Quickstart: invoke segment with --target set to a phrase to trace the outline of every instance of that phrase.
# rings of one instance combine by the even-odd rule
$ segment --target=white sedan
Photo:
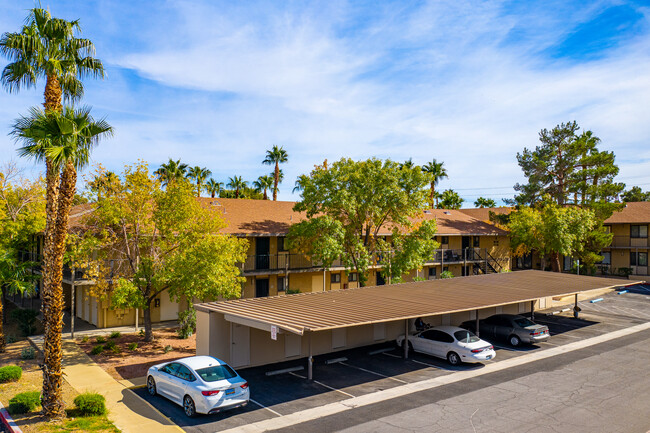
[[[196,413],[213,414],[228,409],[245,406],[249,402],[250,392],[248,383],[242,378],[225,362],[209,356],[194,356],[156,365],[149,368],[147,376],[147,390],[153,396],[159,394],[182,406],[186,415],[192,418]]]
[[[446,358],[451,365],[457,365],[463,362],[472,363],[487,361],[495,358],[495,352],[493,346],[489,343],[481,339],[470,331],[458,327],[450,326],[438,326],[418,332],[409,336],[408,343],[410,350],[442,358]],[[403,347],[404,341],[404,336],[402,335],[396,339],[398,346]]]

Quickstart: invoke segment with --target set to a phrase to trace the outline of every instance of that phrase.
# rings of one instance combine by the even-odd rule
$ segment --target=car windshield
[[[480,340],[475,334],[470,331],[464,330],[460,331],[456,331],[454,334],[455,338],[460,342],[465,343],[472,343],[477,342]]]
[[[514,319],[515,324],[521,327],[525,328],[526,327],[533,326],[536,324],[535,323],[526,318],[522,318],[524,317],[520,318]]]
[[[235,372],[230,366],[226,365],[219,365],[213,366],[196,370],[197,374],[206,382],[213,382],[226,379],[230,379],[237,376]]]

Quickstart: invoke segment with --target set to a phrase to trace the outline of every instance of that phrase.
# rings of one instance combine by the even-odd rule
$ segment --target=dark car
[[[481,338],[491,338],[505,340],[512,346],[519,346],[522,342],[531,344],[546,341],[551,337],[547,326],[536,324],[524,316],[508,314],[497,314],[479,321],[479,334]],[[460,326],[471,331],[476,332],[476,322],[473,320],[464,322]]]

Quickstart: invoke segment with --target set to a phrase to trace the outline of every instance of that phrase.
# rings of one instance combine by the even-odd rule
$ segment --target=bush
[[[288,295],[301,293],[300,290],[301,289],[294,289],[288,288],[285,290],[285,294]]]
[[[120,354],[121,352],[120,348],[117,346],[115,346],[111,348],[111,351],[115,354]]]
[[[37,407],[41,405],[40,392],[36,391],[27,392],[19,393],[9,400],[9,405],[8,409],[11,414],[22,414],[27,413],[33,411]]]
[[[623,277],[627,278],[631,275],[633,271],[632,268],[628,267],[622,267],[618,269],[618,274]]]
[[[39,314],[38,310],[22,309],[17,309],[12,311],[10,315],[12,320],[16,321],[24,337],[25,336],[29,336],[35,334],[36,330],[36,319]]]
[[[121,337],[121,333],[117,331],[115,331],[111,333],[110,336],[111,339],[116,339]]]
[[[173,349],[174,348],[170,345],[168,345],[164,347],[164,353],[168,353],[172,351]]]
[[[6,343],[9,344],[11,344],[16,342],[19,340],[13,335],[7,335],[6,339]]]
[[[95,338],[96,342],[97,343],[102,344],[106,342],[106,338],[102,336],[99,336]]]
[[[0,383],[4,383],[12,381],[17,381],[21,378],[22,374],[22,368],[18,366],[5,366],[0,368]]]
[[[186,339],[190,337],[195,332],[196,328],[196,311],[192,307],[179,313],[179,328],[177,332],[178,337],[182,339]]]
[[[139,334],[139,336],[144,336],[145,334],[144,329],[140,329]]]
[[[29,359],[34,359],[36,354],[34,348],[30,346],[31,347],[26,347],[22,349],[21,354],[21,358],[26,360]]]
[[[440,278],[443,279],[447,279],[454,278],[454,276],[452,272],[450,271],[444,271],[440,274]]]
[[[128,349],[131,351],[135,351],[138,347],[138,346],[137,342],[133,342],[128,344]]]
[[[82,416],[89,416],[102,415],[106,413],[105,398],[101,395],[97,393],[84,393],[79,395],[74,399],[74,403],[77,408],[79,412]]]
[[[93,355],[97,355],[102,353],[104,349],[104,346],[100,344],[101,345],[97,345],[92,348],[91,353]]]
[[[115,341],[111,340],[110,340],[104,345],[104,349],[109,350],[111,350],[116,347],[116,345]]]

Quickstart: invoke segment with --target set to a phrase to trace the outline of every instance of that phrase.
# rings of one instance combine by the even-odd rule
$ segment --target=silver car
[[[228,409],[245,406],[249,402],[250,394],[248,382],[242,378],[225,362],[209,356],[194,356],[156,365],[148,369],[147,378],[147,390],[153,396],[159,394],[182,406],[186,415],[192,418],[196,413],[213,414]]]
[[[522,343],[527,343],[531,344],[546,341],[550,338],[549,328],[545,325],[540,325],[533,322],[524,316],[508,314],[497,314],[479,321],[479,334],[481,338],[491,338],[504,340],[514,347],[518,346]],[[475,332],[475,321],[469,321],[461,323],[461,327]]]

